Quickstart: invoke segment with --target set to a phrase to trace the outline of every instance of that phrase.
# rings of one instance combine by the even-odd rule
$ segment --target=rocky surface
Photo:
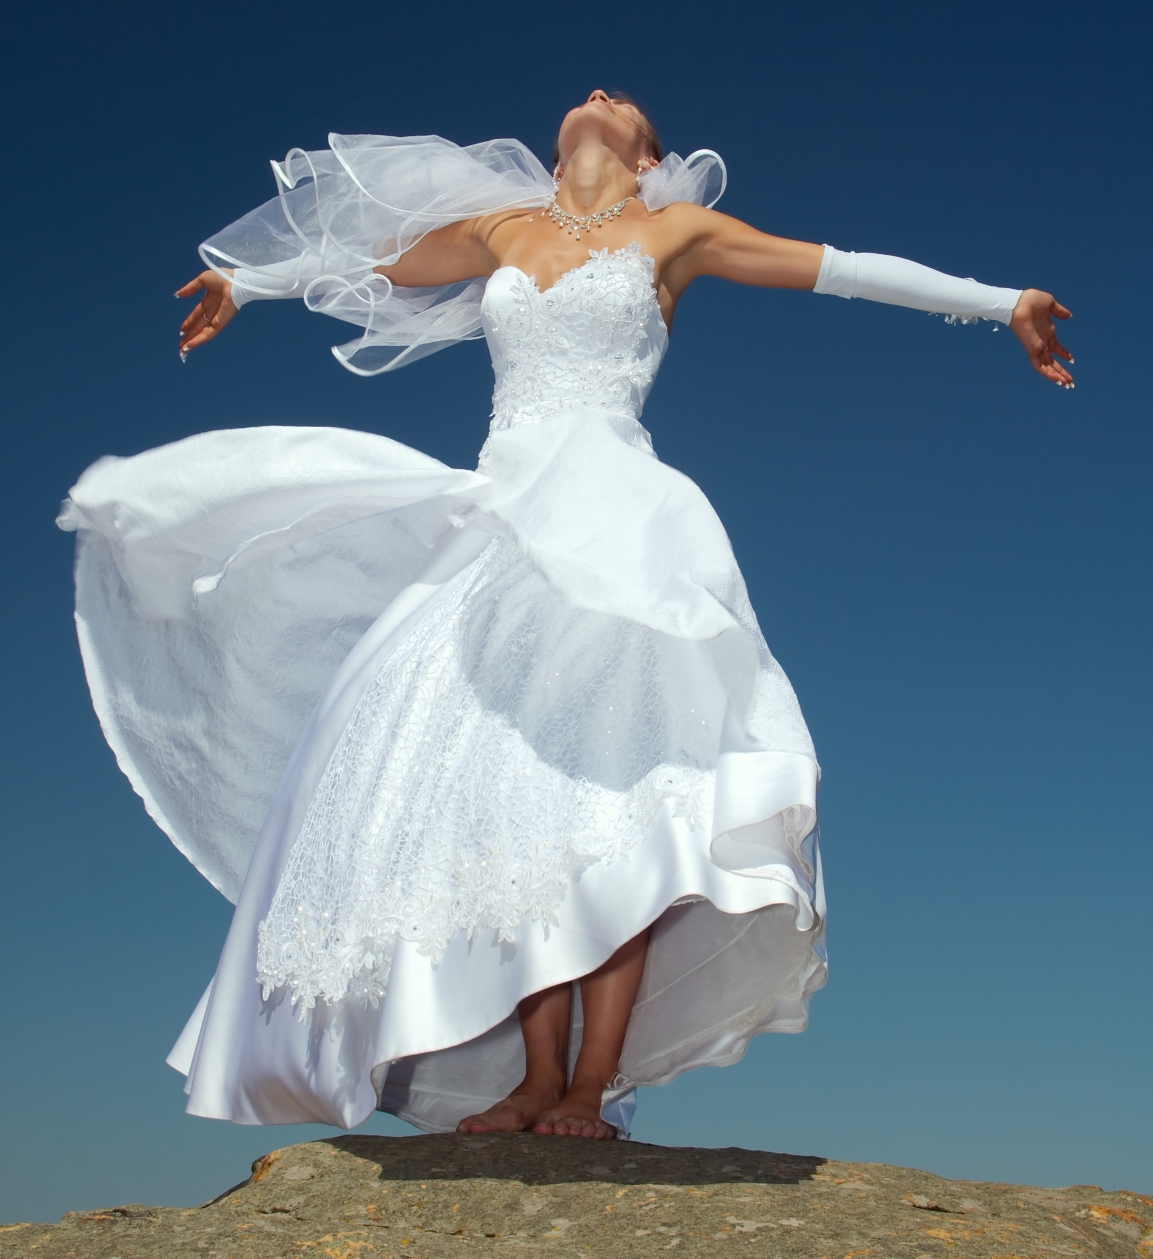
[[[0,1259],[134,1259],[138,1256],[237,1256],[243,1259],[439,1259],[443,1256],[540,1254],[610,1259],[614,1256],[756,1254],[802,1259],[967,1256],[1010,1259],[1072,1255],[1153,1257],[1153,1198],[1083,1186],[1057,1190],[947,1180],[915,1170],[734,1149],[683,1149],[519,1135],[492,1136],[344,1137],[287,1147],[258,1159],[250,1179],[200,1209],[125,1207],[65,1215],[57,1225],[19,1224],[0,1228]]]

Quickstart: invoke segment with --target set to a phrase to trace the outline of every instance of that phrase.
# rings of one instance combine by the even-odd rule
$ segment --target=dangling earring
[[[560,181],[563,177],[563,168],[558,166],[554,171],[553,176],[553,188],[554,196],[558,190],[559,192]]]

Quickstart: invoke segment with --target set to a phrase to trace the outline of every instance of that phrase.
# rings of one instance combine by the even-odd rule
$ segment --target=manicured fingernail
[[[1071,357],[1070,356],[1069,361],[1071,365],[1075,363],[1075,360]]]

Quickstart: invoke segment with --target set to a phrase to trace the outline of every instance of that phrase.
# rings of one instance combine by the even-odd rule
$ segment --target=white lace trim
[[[575,876],[594,862],[622,860],[648,835],[658,810],[667,805],[694,830],[710,826],[715,775],[705,759],[717,736],[688,706],[675,703],[676,687],[647,630],[628,621],[570,609],[509,540],[495,541],[382,666],[356,707],[318,787],[258,935],[258,978],[267,997],[286,986],[302,1017],[319,1001],[336,1002],[351,996],[374,1007],[384,995],[397,939],[411,941],[436,962],[457,933],[491,929],[499,941],[514,942],[521,921],[548,923]],[[669,745],[676,746],[679,764],[662,759]]]
[[[616,251],[590,249],[588,262],[565,273],[553,286],[541,293],[532,277],[516,273],[508,290],[485,297],[485,325],[497,378],[493,399],[491,432],[539,421],[581,404],[638,418],[668,342],[653,283],[655,262],[634,242]]]

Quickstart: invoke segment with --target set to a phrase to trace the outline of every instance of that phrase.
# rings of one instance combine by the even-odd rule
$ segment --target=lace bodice
[[[580,404],[638,419],[669,340],[653,287],[653,262],[635,242],[618,251],[590,251],[589,262],[565,273],[553,286],[541,293],[534,279],[513,266],[500,267],[489,279],[482,305],[482,320],[496,375],[491,427],[493,432],[542,420]]]

